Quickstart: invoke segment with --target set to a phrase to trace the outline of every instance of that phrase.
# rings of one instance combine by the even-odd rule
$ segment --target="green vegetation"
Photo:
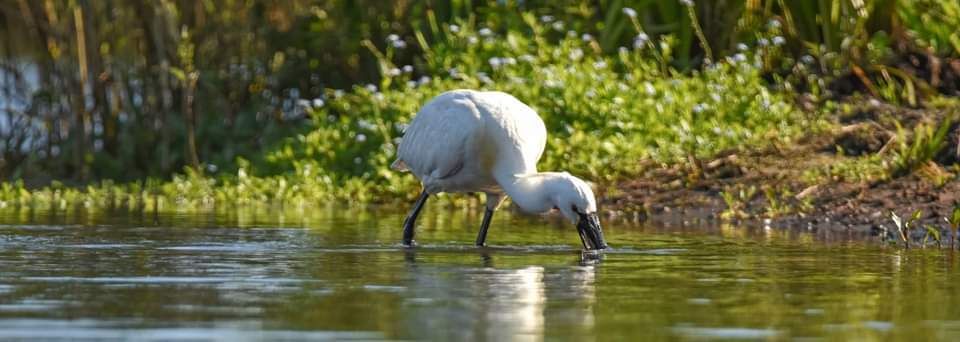
[[[721,213],[721,218],[727,220],[744,219],[750,217],[750,215],[744,211],[755,195],[757,190],[755,186],[743,187],[745,186],[739,186],[734,189],[723,191],[720,194],[726,205],[727,209]]]
[[[916,209],[906,221],[894,212],[890,212],[890,217],[898,231],[900,241],[903,242],[905,248],[910,248],[911,244],[916,239],[910,232],[921,229],[918,222],[923,215],[923,210]],[[942,227],[936,224],[923,224],[923,235],[919,242],[919,246],[923,248],[927,246],[931,238],[936,244],[937,248],[942,248]],[[960,203],[955,203],[953,208],[949,217],[943,217],[943,220],[949,225],[951,236],[949,248],[955,248],[957,240],[957,231],[960,226]]]
[[[898,232],[900,238],[903,243],[905,248],[910,248],[910,231],[916,228],[916,223],[920,218],[922,214],[922,210],[915,210],[909,218],[905,220],[899,216],[894,212],[890,213],[892,221],[893,221]]]
[[[955,203],[952,211],[950,216],[944,218],[950,227],[952,232],[951,244],[951,248],[953,248],[958,239],[957,232],[958,234],[958,228],[960,228],[960,203]]]
[[[834,111],[847,95],[860,94],[894,105],[918,107],[955,89],[956,84],[898,64],[903,55],[943,59],[958,55],[956,5],[943,1],[806,1],[658,2],[600,1],[593,3],[429,1],[395,3],[289,1],[281,4],[250,0],[219,4],[170,1],[157,5],[78,1],[67,4],[26,2],[23,6],[0,5],[7,29],[3,37],[28,36],[36,42],[4,47],[11,81],[2,85],[20,105],[6,111],[14,130],[5,131],[0,200],[4,206],[177,208],[184,210],[266,203],[302,207],[329,201],[364,203],[411,197],[418,191],[414,177],[388,170],[404,127],[423,103],[443,91],[459,88],[507,91],[535,108],[545,120],[550,135],[542,170],[567,170],[606,186],[642,174],[646,159],[658,165],[687,165],[694,181],[705,173],[701,162],[723,152],[790,146],[802,137],[834,129]],[[936,126],[917,126],[910,138],[902,128],[893,151],[862,156],[807,173],[806,179],[883,179],[926,169],[947,183],[954,175],[938,166],[926,166],[946,146],[951,120]],[[770,217],[810,208],[810,204],[782,200],[794,193],[789,188],[763,187]],[[731,217],[741,217],[756,190],[742,190],[722,194]],[[36,85],[22,80],[32,67],[39,76]]]
[[[929,125],[922,124],[918,125],[914,128],[912,142],[909,142],[902,126],[897,123],[897,134],[895,138],[897,142],[897,147],[893,155],[892,162],[893,172],[896,174],[905,174],[913,171],[921,167],[925,167],[931,165],[932,160],[947,144],[946,137],[952,122],[948,117],[935,130]],[[938,168],[935,164],[930,167]]]

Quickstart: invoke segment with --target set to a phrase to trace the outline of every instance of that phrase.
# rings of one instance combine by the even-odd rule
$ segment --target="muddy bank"
[[[932,105],[922,109],[911,109],[870,101],[859,101],[846,106],[846,111],[833,115],[831,127],[787,143],[774,144],[759,151],[728,151],[708,160],[691,160],[672,165],[641,162],[645,171],[640,177],[622,182],[602,196],[602,207],[612,217],[676,226],[707,223],[729,223],[777,228],[849,232],[865,236],[892,236],[896,229],[890,217],[891,211],[906,217],[916,210],[922,210],[920,224],[933,224],[948,233],[950,227],[944,220],[960,200],[960,169],[957,150],[960,143],[960,126],[957,122],[958,108],[952,104]],[[925,131],[914,128],[930,127],[934,132],[942,124],[947,132],[941,144],[925,143]],[[915,146],[929,146],[927,154],[916,152]]]

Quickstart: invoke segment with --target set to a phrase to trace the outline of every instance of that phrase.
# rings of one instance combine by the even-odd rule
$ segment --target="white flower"
[[[393,40],[391,43],[394,48],[402,49],[406,47],[407,45],[407,43],[403,40],[398,40]]]
[[[561,31],[564,29],[564,23],[561,21],[555,21],[551,26],[554,30]]]
[[[804,63],[809,64],[811,64],[815,62],[815,58],[810,55],[805,55],[801,57],[801,61]]]
[[[519,57],[520,60],[526,62],[531,62],[535,61],[535,57],[529,54],[524,54]]]
[[[431,81],[430,77],[426,76],[421,76],[418,81],[418,84],[421,85],[427,84]]]
[[[686,6],[690,6],[690,7],[694,6],[694,1],[692,0],[682,0],[678,1],[683,5]]]
[[[412,80],[408,80],[406,83],[407,87],[410,88],[415,88],[417,86],[417,82]]]
[[[496,57],[491,57],[488,61],[491,67],[495,69],[500,67],[502,64],[502,62],[500,58]]]
[[[478,72],[477,74],[477,78],[482,82],[487,84],[492,83],[493,83],[493,81],[486,73],[482,72]]]
[[[706,105],[699,103],[693,107],[693,112],[695,113],[699,113],[703,112],[706,108]]]
[[[361,133],[356,135],[355,139],[357,142],[361,142],[361,143],[366,141],[367,139],[366,135]]]
[[[621,53],[626,53],[630,50],[627,47],[621,46],[618,48],[618,52]]]
[[[413,66],[409,65],[405,65],[402,67],[402,71],[405,73],[409,73],[413,72],[414,69]]]
[[[297,101],[297,105],[301,107],[309,107],[311,106],[311,102],[308,100],[304,99],[300,99],[298,100]]]
[[[624,7],[623,9],[622,7],[622,12],[627,16],[631,18],[635,18],[637,15],[637,11],[632,8],[628,7]]]
[[[468,43],[472,45],[478,43],[479,39],[474,36],[469,36],[468,39]]]
[[[742,62],[746,61],[746,57],[745,55],[741,53],[738,53],[733,56],[733,60],[736,62]]]
[[[376,92],[377,90],[377,86],[373,84],[368,84],[364,87],[369,91],[372,92]]]
[[[388,42],[391,42],[399,40],[399,36],[396,34],[389,34],[386,38]]]
[[[365,130],[372,131],[376,129],[376,125],[375,125],[369,121],[360,119],[362,120],[357,120],[357,126],[362,129]]]
[[[339,89],[335,89],[333,94],[335,98],[336,97],[341,97],[346,93],[343,90]]]
[[[505,64],[511,65],[515,65],[516,63],[516,59],[512,57],[506,57],[501,59],[501,61]]]
[[[576,61],[580,60],[583,56],[583,52],[581,49],[577,48],[578,49],[574,49],[570,52],[569,57],[571,60]]]
[[[775,19],[773,19],[768,22],[768,27],[771,29],[777,29],[781,27],[781,22]]]
[[[478,32],[479,35],[485,37],[491,36],[493,33],[494,32],[490,29],[488,28],[483,27],[485,28],[481,28]]]
[[[645,82],[644,85],[646,93],[651,96],[656,94],[656,90],[654,86],[649,82]]]
[[[605,61],[601,60],[600,61],[594,62],[593,66],[597,69],[603,69],[607,67],[607,63]]]
[[[741,43],[738,43],[737,46],[737,50],[742,51],[746,51],[750,48],[745,44]]]
[[[319,108],[324,106],[325,105],[325,101],[323,99],[319,98],[315,98],[312,103],[312,106],[316,108]]]
[[[553,16],[549,15],[544,15],[540,17],[540,21],[544,23],[550,23],[554,21],[555,19]]]
[[[772,43],[777,46],[782,45],[786,42],[785,41],[784,37],[778,36],[776,36],[772,38]]]
[[[360,157],[355,157],[354,159],[354,163],[357,164],[361,164],[363,161],[364,160]]]
[[[593,36],[588,33],[584,33],[581,37],[582,40],[586,42],[592,41],[593,40]]]
[[[392,68],[388,70],[387,74],[390,76],[397,76],[401,74],[402,73],[400,69],[396,68]]]
[[[769,45],[769,40],[766,39],[766,38],[762,38],[758,40],[758,45],[762,46],[766,46]]]
[[[642,49],[646,44],[649,40],[649,36],[645,33],[644,32],[640,32],[635,38],[633,44],[634,48],[637,49]]]
[[[460,31],[460,27],[457,25],[452,24],[450,25],[449,26],[449,30],[453,33],[457,33]]]

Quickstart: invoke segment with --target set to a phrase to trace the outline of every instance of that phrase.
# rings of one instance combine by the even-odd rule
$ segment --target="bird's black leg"
[[[476,246],[484,246],[489,226],[493,215],[495,211],[505,198],[504,194],[496,193],[486,193],[486,199],[485,212],[477,238],[475,242]]]
[[[403,242],[404,246],[411,247],[414,245],[415,225],[417,218],[429,195],[425,188],[419,196],[410,212],[404,221],[403,236]]]
[[[494,209],[486,208],[484,215],[478,235],[476,241],[476,246],[484,246],[488,230],[494,211]]]

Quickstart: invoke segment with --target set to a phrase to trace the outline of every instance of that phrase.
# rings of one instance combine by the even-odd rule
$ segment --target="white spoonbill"
[[[410,171],[423,183],[423,189],[404,223],[403,242],[405,246],[413,246],[415,222],[429,195],[444,192],[486,192],[486,209],[476,242],[479,247],[485,245],[487,231],[494,212],[506,196],[510,196],[522,211],[529,213],[541,213],[556,208],[577,227],[582,242],[585,249],[602,249],[607,248],[596,212],[596,201],[591,188],[583,181],[565,172],[537,172],[536,165],[545,148],[546,134],[544,123],[535,111],[509,94],[491,91],[453,90],[439,95],[424,105],[409,125],[398,149],[398,158],[391,167],[401,171]]]

